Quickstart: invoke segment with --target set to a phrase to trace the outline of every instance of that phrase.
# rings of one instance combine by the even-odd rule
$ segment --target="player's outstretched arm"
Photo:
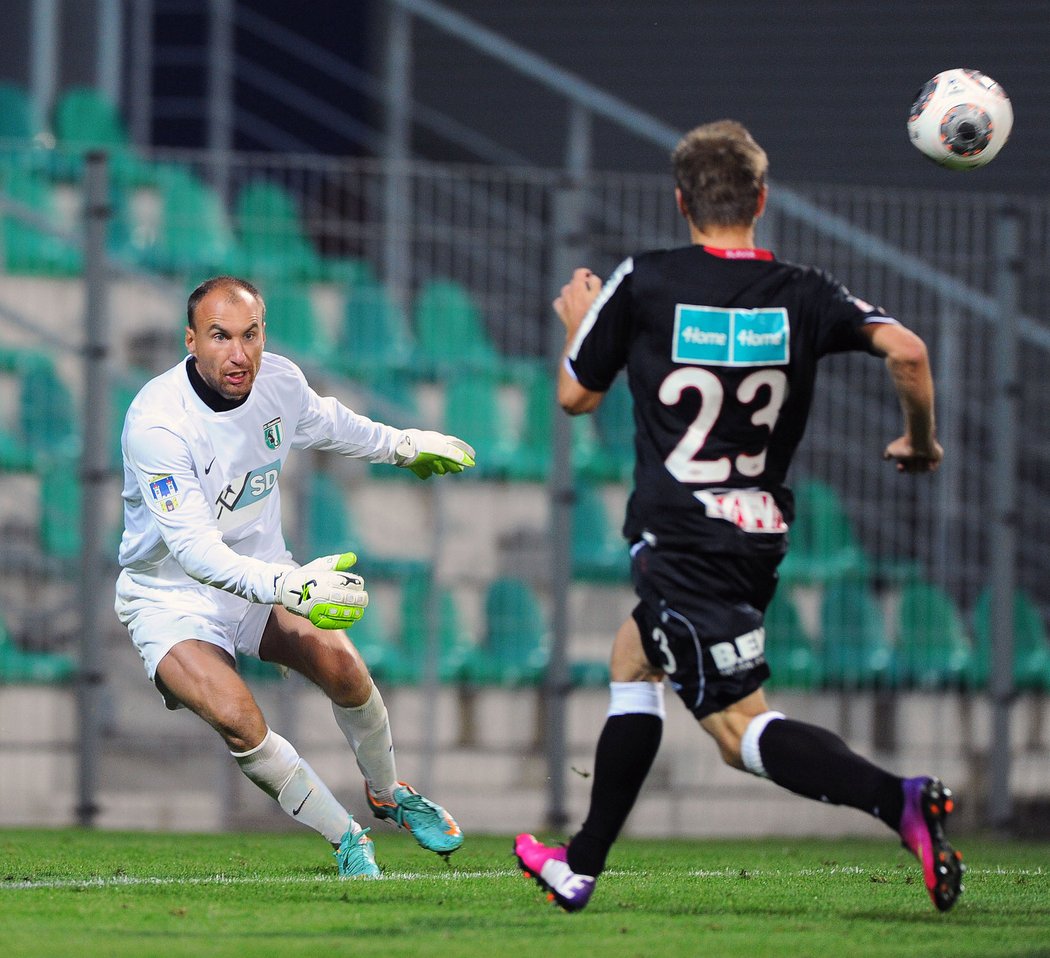
[[[934,387],[926,346],[920,337],[899,324],[873,323],[863,327],[876,349],[885,356],[887,368],[893,381],[904,415],[904,433],[884,449],[883,458],[895,462],[898,471],[909,473],[933,472],[943,459],[943,449],[935,438]]]
[[[353,552],[322,557],[301,567],[284,571],[275,579],[275,592],[277,601],[292,613],[307,618],[316,626],[323,629],[346,629],[360,618],[368,604],[368,597],[362,577],[347,571],[356,563],[357,557]]]
[[[475,450],[463,440],[434,431],[414,429],[407,429],[400,435],[395,451],[395,465],[409,469],[421,479],[426,479],[433,475],[443,475],[447,473],[458,473],[475,465]]]

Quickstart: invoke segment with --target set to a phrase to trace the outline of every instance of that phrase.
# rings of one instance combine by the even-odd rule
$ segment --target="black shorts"
[[[770,674],[764,655],[764,613],[776,589],[780,556],[750,556],[672,551],[642,545],[633,553],[632,576],[640,601],[632,613],[640,629],[643,648],[648,659],[668,675],[671,685],[688,708],[698,719],[722,710],[759,688]]]

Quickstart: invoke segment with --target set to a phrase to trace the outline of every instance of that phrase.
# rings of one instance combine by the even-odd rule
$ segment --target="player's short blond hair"
[[[760,194],[765,186],[768,167],[768,156],[743,125],[734,120],[724,119],[696,127],[683,137],[672,153],[673,173],[690,219],[697,228],[750,225],[756,217]]]

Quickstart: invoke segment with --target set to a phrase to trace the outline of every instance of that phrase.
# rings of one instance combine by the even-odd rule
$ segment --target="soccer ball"
[[[911,142],[926,156],[940,165],[953,169],[970,169],[986,165],[997,155],[1006,143],[1012,129],[1013,115],[1011,102],[1001,86],[989,77],[973,69],[953,69],[937,74],[919,90],[912,105],[907,125]]]

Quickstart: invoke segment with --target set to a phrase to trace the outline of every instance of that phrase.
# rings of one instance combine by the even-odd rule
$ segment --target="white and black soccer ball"
[[[917,94],[911,108],[907,126],[911,142],[926,156],[940,165],[953,169],[970,169],[986,165],[999,153],[1009,138],[1013,121],[1012,105],[1003,87],[989,77],[974,69],[951,69],[938,74],[924,84]]]

